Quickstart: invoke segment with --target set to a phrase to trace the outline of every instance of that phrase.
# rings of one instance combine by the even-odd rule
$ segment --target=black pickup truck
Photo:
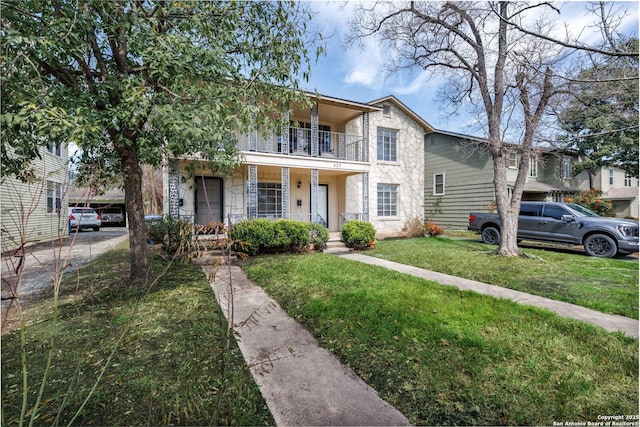
[[[579,205],[549,202],[522,202],[518,224],[518,240],[533,240],[584,246],[585,251],[589,256],[608,258],[621,254],[627,254],[639,251],[639,225],[637,221],[627,219],[603,217]],[[474,212],[469,215],[469,230],[480,233],[484,242],[490,244],[497,244],[500,240],[500,220],[498,214],[492,213]]]

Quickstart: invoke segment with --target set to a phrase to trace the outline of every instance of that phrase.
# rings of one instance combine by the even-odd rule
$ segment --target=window
[[[614,185],[614,170],[613,168],[609,168],[609,185]]]
[[[436,196],[445,194],[445,177],[444,173],[439,173],[441,174],[434,174],[433,177],[433,194]]]
[[[532,177],[537,177],[538,175],[538,158],[536,155],[532,155],[529,160],[529,176]]]
[[[377,160],[384,161],[396,161],[397,137],[397,132],[392,130],[378,129],[377,132]]]
[[[377,209],[379,217],[384,217],[397,216],[397,185],[393,185],[379,184],[377,188]]]
[[[546,217],[561,220],[564,215],[569,215],[570,213],[561,207],[552,205],[548,205],[544,207],[543,212],[543,216]]]
[[[539,215],[541,205],[537,204],[522,204],[520,210],[519,215],[522,216],[532,216],[534,217]]]
[[[59,157],[61,156],[61,144],[58,142],[53,142],[49,141],[47,145],[47,151],[50,153]]]
[[[59,214],[61,210],[62,202],[62,184],[57,182],[47,180],[46,184],[47,206],[47,214]]]
[[[258,217],[281,217],[282,213],[282,198],[281,183],[258,183]]]
[[[510,168],[517,168],[517,152],[511,151],[510,153],[509,151],[508,166]]]
[[[628,172],[625,172],[625,177],[624,186],[627,187],[631,187],[632,185],[632,179]]]
[[[386,116],[390,116],[391,112],[391,106],[386,104],[384,104],[382,108],[383,108],[383,115]]]
[[[571,157],[567,156],[563,156],[562,163],[562,178],[567,179],[573,178],[572,177],[572,161]]]

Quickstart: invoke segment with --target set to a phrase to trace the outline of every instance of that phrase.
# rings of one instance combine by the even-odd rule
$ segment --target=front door
[[[328,218],[328,184],[319,184],[318,189],[318,215],[321,217],[323,225],[328,228],[329,227]]]
[[[221,178],[211,177],[195,177],[196,187],[196,214],[195,223],[202,225],[207,225],[211,222],[217,223],[223,222],[222,213],[223,202],[222,197],[223,193],[222,189],[223,185]]]

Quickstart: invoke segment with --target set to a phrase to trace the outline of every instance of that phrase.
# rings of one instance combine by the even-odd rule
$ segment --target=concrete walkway
[[[349,368],[343,365],[330,353],[322,348],[306,329],[287,315],[275,301],[248,279],[239,267],[220,268],[212,278],[213,267],[202,267],[211,279],[211,285],[227,319],[232,323],[240,349],[278,426],[323,425],[342,426],[346,425],[393,426],[410,424],[408,419],[384,400]],[[610,331],[622,331],[629,336],[638,338],[638,321],[620,316],[609,315],[581,307],[495,286],[430,271],[356,253],[340,255],[348,259],[379,266],[458,288],[551,310],[560,315],[600,326]],[[234,305],[229,304],[232,293]]]
[[[249,281],[239,267],[219,268],[211,284],[226,317],[231,317],[239,347],[278,426],[365,426],[385,426],[410,425],[408,419],[384,400],[349,368],[343,365],[329,352],[321,348],[308,331],[284,312],[279,305],[260,288]],[[212,272],[211,267],[202,267],[208,275]],[[233,288],[233,308],[229,296]]]
[[[609,331],[621,331],[632,338],[639,338],[639,320],[628,318],[623,316],[607,314],[572,304],[553,300],[505,288],[435,272],[382,259],[357,253],[351,253],[340,256],[349,259],[382,267],[403,273],[408,274],[445,285],[454,286],[463,290],[468,290],[498,298],[510,299],[518,303],[538,307],[552,311],[563,317],[571,318],[602,327]]]

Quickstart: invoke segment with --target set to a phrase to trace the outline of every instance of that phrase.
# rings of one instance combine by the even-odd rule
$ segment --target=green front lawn
[[[108,252],[79,271],[77,292],[74,273],[66,278],[64,297],[55,322],[50,299],[31,305],[26,313],[31,325],[24,328],[24,365],[22,361],[20,330],[2,336],[2,425],[19,425],[21,410],[25,407],[25,426],[30,422],[48,357],[52,357],[48,376],[34,425],[66,425],[74,419],[73,424],[87,426],[132,425],[273,425],[274,421],[231,335],[228,342],[227,324],[202,269],[195,266],[174,264],[150,289],[130,289],[122,286],[129,274],[129,253],[124,243],[120,249]],[[24,403],[23,366],[27,368],[27,395]],[[167,266],[156,261],[153,267],[158,273]]]
[[[494,255],[495,247],[473,239],[442,238],[389,239],[377,242],[375,249],[364,254],[443,273],[512,289],[583,306],[607,313],[616,314],[638,319],[638,261],[595,258],[580,254],[529,248],[522,249],[529,257],[507,258]]]
[[[248,275],[276,299],[290,315],[302,322],[317,338],[322,346],[333,353],[417,425],[551,425],[555,422],[576,421],[598,421],[598,414],[636,414],[638,409],[638,341],[579,322],[561,318],[550,312],[441,285],[384,269],[329,255],[308,255],[257,257],[242,266]],[[461,271],[471,266],[469,258],[477,256],[493,260],[486,252],[487,246],[478,246],[478,253],[459,261]],[[467,242],[441,241],[443,245],[469,247]],[[381,242],[378,256],[387,244]],[[511,269],[502,276],[510,277]]]

